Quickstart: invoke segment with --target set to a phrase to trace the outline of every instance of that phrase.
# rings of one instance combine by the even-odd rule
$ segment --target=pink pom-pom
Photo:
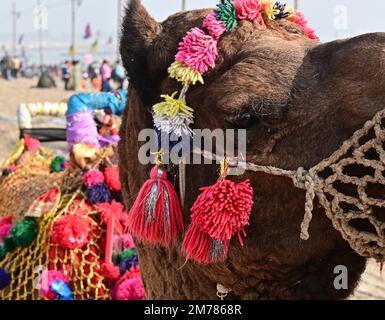
[[[5,238],[9,238],[10,236],[10,231],[12,228],[12,224],[5,224],[0,226],[0,243],[2,243],[3,242]]]
[[[202,74],[206,72],[211,68],[215,68],[215,61],[217,57],[218,53],[217,48],[217,42],[212,36],[208,35],[202,30],[198,28],[194,28],[184,37],[183,41],[179,45],[179,51],[176,56],[176,60],[182,62],[189,67],[198,72]]]
[[[217,20],[217,16],[215,12],[213,12],[206,17],[203,22],[203,27],[205,27],[209,32],[212,37],[216,39],[220,38],[226,31],[226,27],[221,20]]]
[[[59,245],[63,248],[68,249],[82,248],[88,241],[90,229],[90,223],[86,218],[78,216],[72,215],[66,215],[59,218],[54,224],[52,229],[51,238],[53,242]]]
[[[37,139],[31,138],[29,135],[25,134],[24,137],[24,142],[26,147],[28,151],[35,151],[39,150],[39,149],[41,145],[39,140]]]
[[[145,292],[142,281],[140,276],[131,279],[127,279],[121,283],[119,285],[116,290],[116,299],[119,300],[143,300],[145,297]]]
[[[84,186],[91,187],[95,185],[103,183],[105,181],[104,176],[102,172],[98,170],[90,170],[84,174],[83,177]]]
[[[116,192],[120,192],[121,190],[121,185],[119,175],[119,171],[118,167],[113,167],[111,168],[106,168],[104,171],[105,180],[107,185],[111,191]]]
[[[269,5],[267,2],[263,2],[260,0],[234,0],[233,2],[236,8],[237,16],[240,20],[244,20],[255,21],[262,25],[265,25],[265,23],[262,16],[262,11]]]
[[[2,243],[4,239],[10,237],[10,231],[12,227],[13,216],[6,216],[2,218],[0,218],[0,243]]]
[[[103,263],[102,268],[102,273],[105,278],[112,280],[117,280],[120,276],[120,271],[119,267],[109,263]]]
[[[121,236],[120,239],[122,243],[123,249],[134,249],[135,247],[134,241],[132,235],[127,233]]]
[[[51,290],[50,285],[55,281],[61,281],[69,283],[69,278],[65,275],[64,271],[48,270],[44,270],[41,276],[39,286],[40,284],[40,291],[43,298],[47,300],[55,300],[57,296],[57,293]]]
[[[289,20],[301,27],[305,33],[310,39],[315,40],[317,39],[317,37],[314,30],[308,27],[307,23],[308,23],[304,16],[301,12],[296,12]]]

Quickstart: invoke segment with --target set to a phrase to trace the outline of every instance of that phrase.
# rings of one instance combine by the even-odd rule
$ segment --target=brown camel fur
[[[323,44],[309,40],[297,26],[289,21],[269,21],[266,28],[246,20],[220,40],[218,66],[205,75],[205,85],[192,86],[187,97],[188,105],[195,109],[195,128],[247,128],[248,140],[247,161],[294,170],[301,166],[309,168],[328,156],[378,111],[385,106],[385,76],[383,72],[385,65],[385,34],[377,33]],[[304,212],[304,191],[295,188],[289,179],[258,173],[249,172],[241,177],[232,179],[238,181],[249,178],[253,184],[255,204],[243,249],[234,238],[227,259],[224,263],[206,266],[190,262],[180,269],[185,262],[180,241],[170,247],[152,246],[142,243],[137,243],[145,288],[150,299],[215,299],[217,282],[231,289],[229,299],[344,299],[352,293],[365,267],[366,260],[355,253],[334,229],[321,208],[316,204],[308,242],[300,240],[300,225]],[[122,31],[121,48],[122,58],[130,79],[129,102],[124,114],[119,148],[121,176],[126,204],[129,208],[143,183],[148,177],[150,167],[141,166],[138,161],[138,131],[152,127],[151,105],[160,101],[160,93],[171,93],[182,88],[177,82],[168,78],[167,69],[177,51],[178,43],[191,27],[200,27],[204,18],[211,10],[200,10],[177,13],[160,24],[151,18],[139,1],[134,0],[128,5]],[[188,165],[187,170],[187,195],[184,216],[187,225],[190,221],[189,209],[198,195],[200,187],[213,184],[217,177],[217,165]],[[348,269],[349,290],[336,290],[332,284],[336,276],[333,272],[336,265],[345,265]],[[177,182],[177,170],[170,179]]]

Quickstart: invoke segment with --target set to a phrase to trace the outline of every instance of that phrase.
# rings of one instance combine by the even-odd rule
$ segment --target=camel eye
[[[237,115],[233,116],[226,121],[232,126],[238,129],[249,129],[257,125],[259,121],[257,117],[250,113],[244,113]]]

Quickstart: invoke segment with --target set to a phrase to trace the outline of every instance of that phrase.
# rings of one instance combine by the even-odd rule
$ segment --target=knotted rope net
[[[305,203],[305,214],[301,226],[300,238],[304,240],[309,239],[309,228],[313,215],[313,204],[316,197],[335,228],[357,253],[365,257],[375,258],[379,262],[385,261],[385,130],[385,109],[376,114],[372,120],[366,122],[363,128],[355,132],[351,138],[343,143],[341,147],[329,157],[308,170],[300,168],[296,171],[286,170],[269,166],[265,166],[242,162],[236,158],[228,158],[229,166],[234,167],[244,166],[247,171],[261,172],[272,175],[286,177],[292,179],[295,187],[306,190]],[[216,161],[216,156],[206,151],[194,150],[194,152],[199,153],[204,157]]]

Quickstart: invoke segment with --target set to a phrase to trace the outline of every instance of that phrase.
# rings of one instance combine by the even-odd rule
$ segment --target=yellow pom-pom
[[[269,20],[275,20],[276,18],[276,16],[278,16],[280,12],[275,6],[275,3],[270,3],[264,10],[265,15],[267,16]]]
[[[202,75],[198,72],[186,66],[181,62],[180,61],[176,61],[169,67],[168,71],[170,77],[175,79],[185,85],[194,85],[198,82],[199,82],[204,85],[204,81]]]
[[[176,99],[175,97],[177,93],[178,92],[174,92],[171,96],[167,95],[161,95],[161,96],[165,101],[154,105],[153,108],[154,113],[158,116],[168,116],[172,118],[177,116],[178,114],[182,113],[191,116],[193,116],[193,112],[194,110],[186,105],[186,103],[184,99]]]
[[[285,9],[285,13],[289,14],[288,15],[288,19],[289,19],[295,15],[295,9],[291,6],[287,4],[286,3]]]

